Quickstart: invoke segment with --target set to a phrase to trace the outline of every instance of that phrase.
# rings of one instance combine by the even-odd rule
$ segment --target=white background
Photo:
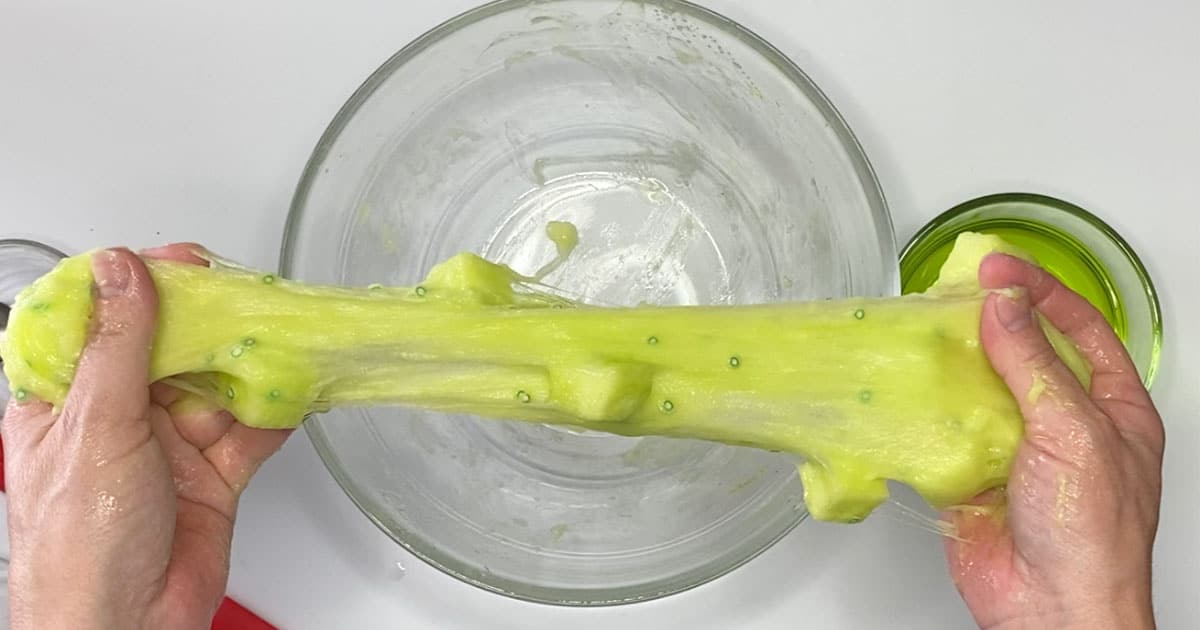
[[[1192,358],[1200,354],[1199,228],[1195,219],[1200,156],[1200,4],[1186,0],[1128,3],[1088,0],[845,2],[838,0],[709,0],[709,4],[771,40],[811,75],[844,114],[879,172],[902,242],[935,213],[979,194],[1020,189],[1064,196],[1108,219],[1143,255],[1163,297],[1167,347],[1155,395],[1168,424],[1165,497],[1155,567],[1157,607],[1163,628],[1196,627],[1200,557],[1200,433],[1197,428],[1200,387]],[[164,1],[79,2],[10,0],[0,3],[0,236],[30,236],[72,252],[98,246],[192,240],[255,266],[274,267],[287,205],[305,160],[326,123],[362,80],[405,42],[473,4],[472,0]],[[606,610],[566,610],[517,603],[464,586],[409,558],[358,514],[325,472],[304,435],[299,433],[254,482],[244,500],[234,550],[230,593],[284,628],[728,628],[962,628],[971,622],[946,578],[936,537],[879,517],[855,528],[805,524],[768,553],[721,581],[663,601]]]

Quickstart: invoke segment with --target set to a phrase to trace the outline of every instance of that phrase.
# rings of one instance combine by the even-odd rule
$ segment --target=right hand
[[[992,492],[976,500],[985,509],[947,512],[961,540],[947,540],[946,549],[951,576],[978,624],[985,628],[1072,628],[1133,630],[1154,627],[1151,599],[1151,554],[1159,517],[1164,431],[1160,417],[1121,341],[1098,311],[1043,270],[1010,256],[992,255],[980,267],[980,281],[986,289],[1018,289],[1018,298],[993,293],[984,304],[980,337],[989,358],[1020,404],[1025,420],[1025,436],[1015,457],[1006,493]],[[1090,391],[1086,391],[1055,353],[1038,324],[1038,313],[1073,340],[1093,369]]]

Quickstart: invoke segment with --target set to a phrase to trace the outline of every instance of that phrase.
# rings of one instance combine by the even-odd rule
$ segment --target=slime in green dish
[[[307,414],[336,406],[407,405],[506,419],[562,424],[622,435],[657,435],[710,440],[801,455],[807,507],[817,520],[860,521],[888,496],[887,479],[908,484],[936,507],[958,504],[986,489],[1004,485],[1024,426],[1016,402],[989,365],[979,343],[980,312],[985,295],[975,279],[979,263],[988,252],[1012,249],[997,238],[965,233],[929,292],[901,297],[752,306],[601,308],[585,306],[528,288],[513,270],[464,253],[441,264],[417,287],[354,289],[310,286],[221,264],[210,267],[146,260],[159,293],[160,313],[149,376],[167,380],[232,412],[243,424],[266,428],[295,428]],[[88,255],[67,259],[20,295],[1,351],[15,396],[63,403],[88,331],[92,310],[92,279]],[[1055,330],[1047,331],[1084,380],[1088,378],[1080,358]],[[569,233],[552,226],[551,235],[569,251]]]
[[[1020,250],[1099,310],[1122,340],[1126,340],[1129,326],[1126,312],[1114,280],[1101,262],[1081,243],[1067,232],[1045,222],[1014,217],[1003,217],[972,222],[971,231],[996,236]],[[947,238],[944,242],[922,257],[919,264],[906,271],[903,278],[903,292],[923,292],[937,279],[942,265],[955,245],[955,239]]]

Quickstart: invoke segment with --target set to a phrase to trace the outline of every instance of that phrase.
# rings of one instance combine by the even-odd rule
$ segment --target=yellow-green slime
[[[231,411],[245,425],[266,428],[294,428],[309,414],[337,406],[406,405],[505,419],[559,424],[630,436],[655,435],[710,440],[801,455],[808,511],[819,520],[859,522],[887,497],[887,479],[906,483],[937,508],[958,504],[987,489],[1004,485],[1024,426],[1016,401],[991,368],[980,345],[979,324],[985,293],[976,280],[979,263],[988,252],[1014,250],[996,238],[966,233],[943,268],[939,281],[925,293],[895,298],[840,300],[753,306],[600,308],[585,306],[529,288],[512,269],[463,253],[435,267],[419,287],[358,289],[311,286],[222,264],[205,267],[147,259],[161,304],[149,377],[163,379]],[[34,397],[62,406],[89,330],[93,298],[90,256],[71,257],[19,295],[1,351],[14,395],[21,401]],[[1089,375],[1075,350],[1054,330],[1046,328],[1061,353],[1084,381]],[[573,244],[572,229],[550,227],[561,257]]]

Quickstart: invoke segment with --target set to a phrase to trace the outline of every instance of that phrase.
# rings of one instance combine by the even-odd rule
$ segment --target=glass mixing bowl
[[[898,293],[898,266],[892,227],[877,181],[848,127],[810,80],[769,44],[729,20],[689,3],[604,0],[510,1],[495,2],[455,18],[412,43],[383,65],[352,97],[322,137],[302,177],[289,217],[280,273],[309,282],[355,285],[417,283],[434,263],[467,249],[531,274],[556,254],[544,231],[548,221],[571,221],[579,228],[579,247],[544,283],[581,301],[601,305],[750,303]],[[519,598],[555,604],[598,605],[644,600],[684,590],[726,573],[771,546],[804,518],[802,491],[791,456],[696,441],[630,438],[403,409],[338,410],[307,422],[308,434],[334,476],[361,510],[401,545],[438,568],[477,586]]]

